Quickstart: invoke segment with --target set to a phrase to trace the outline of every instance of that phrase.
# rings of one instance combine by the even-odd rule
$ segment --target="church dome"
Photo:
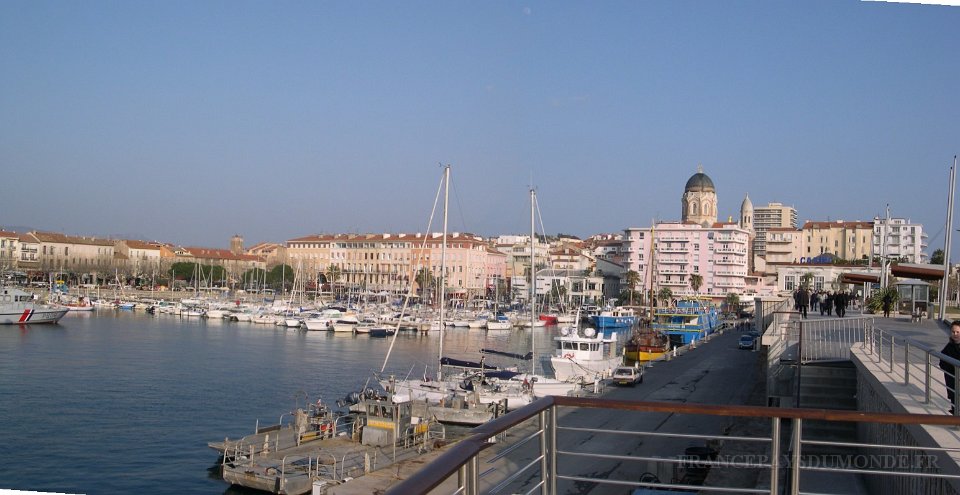
[[[687,182],[685,188],[685,192],[689,192],[693,191],[698,192],[716,192],[711,178],[702,172],[698,172],[691,177]]]

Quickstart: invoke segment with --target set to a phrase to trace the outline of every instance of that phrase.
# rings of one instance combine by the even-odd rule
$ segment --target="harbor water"
[[[155,316],[127,311],[108,310],[68,315],[58,325],[0,326],[0,419],[4,431],[0,459],[0,489],[96,494],[143,493],[249,493],[223,483],[215,466],[216,454],[206,442],[252,434],[257,423],[274,424],[299,405],[321,399],[330,404],[365,385],[381,367],[392,339],[330,332],[316,332],[220,320],[186,319],[167,315]],[[525,354],[533,341],[542,357],[549,356],[556,327],[521,330],[491,332],[462,328],[447,330],[444,340],[444,355],[478,361],[481,347]],[[436,373],[439,333],[400,332],[386,371],[401,377]],[[518,363],[499,361],[506,366]]]

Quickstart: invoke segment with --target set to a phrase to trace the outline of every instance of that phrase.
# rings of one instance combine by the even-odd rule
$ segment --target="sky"
[[[683,186],[700,164],[718,188],[720,219],[736,215],[746,193],[756,207],[777,201],[797,208],[799,220],[870,220],[890,206],[891,215],[924,224],[931,252],[945,243],[949,169],[960,150],[960,7],[834,0],[805,2],[671,1],[532,2],[366,1],[0,1],[0,168],[4,176],[0,224],[67,233],[158,240],[188,246],[227,247],[232,234],[242,234],[247,246],[321,233],[426,232],[443,165],[451,165],[449,230],[489,236],[530,232],[529,187],[535,187],[542,221],[537,231],[585,236],[650,225],[655,220],[679,220]],[[439,216],[429,230],[441,231]]]

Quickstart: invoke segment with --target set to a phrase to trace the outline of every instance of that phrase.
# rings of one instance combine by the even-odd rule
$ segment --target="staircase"
[[[832,362],[828,363],[806,364],[802,367],[800,382],[800,407],[809,408],[839,410],[857,410],[857,371],[851,362]],[[857,442],[857,424],[852,422],[833,422],[811,420],[804,422],[802,436],[804,440],[843,442]],[[851,447],[805,445],[803,449],[804,456],[853,455],[857,454],[856,449]]]

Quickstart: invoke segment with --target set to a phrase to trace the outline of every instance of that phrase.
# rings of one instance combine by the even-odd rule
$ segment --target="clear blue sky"
[[[536,184],[546,232],[587,235],[649,225],[652,219],[678,219],[683,186],[700,162],[718,187],[721,217],[736,215],[746,192],[757,206],[775,200],[795,207],[803,220],[869,220],[890,203],[893,215],[923,223],[930,236],[930,252],[943,244],[949,166],[960,147],[960,8],[851,1],[763,2],[463,2],[0,1],[0,165],[5,179],[0,223],[68,233],[142,237],[187,245],[226,246],[231,235],[241,233],[249,245],[322,232],[424,231],[443,164],[452,164],[451,229],[486,235],[529,232],[528,184]]]

